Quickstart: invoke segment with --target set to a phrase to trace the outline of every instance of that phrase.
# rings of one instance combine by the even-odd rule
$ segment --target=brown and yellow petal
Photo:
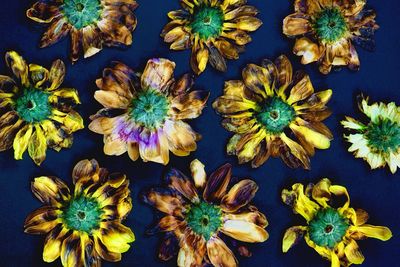
[[[175,120],[192,119],[197,118],[201,113],[209,97],[210,93],[205,91],[193,91],[187,94],[181,94],[175,97],[171,102],[170,109],[173,113],[172,115]]]
[[[34,125],[35,130],[30,139],[28,146],[28,152],[30,156],[37,165],[39,165],[44,161],[46,157],[47,143],[47,139],[44,132],[41,127],[37,124]]]
[[[225,221],[221,228],[221,232],[237,240],[250,243],[263,242],[267,240],[269,236],[265,229],[253,223],[245,221],[239,220],[229,220]]]
[[[288,137],[283,133],[280,136],[281,139],[288,148],[288,151],[284,153],[281,153],[281,156],[287,165],[288,164],[291,168],[301,166],[306,169],[310,169],[310,159],[307,154],[307,153],[303,147]]]
[[[244,221],[252,223],[264,228],[269,225],[266,216],[255,208],[254,206],[249,206],[249,208],[245,209],[239,213],[225,213],[223,219],[226,220]]]
[[[199,135],[195,132],[193,130],[190,125],[185,122],[181,121],[175,121],[167,120],[164,124],[163,130],[166,135],[168,139],[169,149],[172,153],[178,156],[186,156],[190,154],[190,152],[194,151],[198,148],[196,142],[199,138]]]
[[[50,2],[38,1],[29,9],[28,9],[26,13],[27,17],[31,19],[40,23],[48,23],[52,22],[52,20],[60,15],[61,15],[60,11],[58,6],[55,5]]]
[[[24,232],[32,234],[44,234],[49,232],[56,226],[61,223],[61,219],[59,219],[59,215],[61,214],[61,210],[55,207],[51,206],[43,206],[30,213],[25,220],[24,225]]]
[[[350,226],[348,230],[355,239],[362,239],[366,237],[368,237],[375,238],[380,240],[385,241],[389,240],[392,236],[392,233],[390,229],[386,227],[382,226],[377,226],[366,224],[362,224],[364,225],[356,226]]]
[[[168,233],[166,233],[159,247],[158,258],[164,261],[167,261],[173,258],[178,253],[178,249],[179,245],[178,246],[178,241],[174,234]]]
[[[310,22],[310,18],[308,16],[301,13],[295,13],[286,17],[283,22],[283,33],[289,37],[306,34],[312,30],[312,26]]]
[[[26,62],[25,61],[17,52],[13,51],[10,51],[6,53],[5,58],[7,65],[12,71],[16,77],[20,80],[22,85],[25,86],[29,86],[29,78],[28,76],[29,68]]]
[[[148,192],[142,196],[143,201],[148,204],[154,207],[164,213],[176,216],[182,216],[182,212],[183,204],[181,200],[173,193],[169,190],[165,190],[160,188],[156,189],[153,189]]]
[[[125,97],[120,95],[113,91],[109,91],[100,90],[96,91],[95,90],[94,98],[101,104],[105,107],[108,108],[126,109],[129,105],[130,104],[130,100],[129,99]]]
[[[73,183],[75,184],[79,182],[79,179],[89,177],[94,181],[92,182],[98,182],[100,177],[98,176],[100,169],[98,162],[94,159],[89,160],[85,159],[78,162],[74,167],[72,174]]]
[[[58,17],[52,21],[49,27],[45,33],[44,33],[40,42],[40,47],[42,48],[47,47],[56,43],[66,36],[69,32],[71,27],[66,18],[60,17]]]
[[[62,265],[67,267],[78,266],[85,266],[85,258],[86,246],[89,240],[89,238],[86,233],[79,233],[75,231],[63,241],[61,248],[60,256]]]
[[[228,163],[226,163],[211,174],[209,176],[203,193],[203,197],[206,201],[211,202],[218,202],[225,196],[227,188],[231,179],[231,172],[232,166]]]
[[[119,22],[113,22],[115,21],[108,19],[110,18],[103,18],[102,20],[97,23],[97,27],[99,28],[103,35],[105,40],[107,43],[111,43],[117,45],[131,45],[132,43],[132,34],[128,27],[124,25]]]
[[[205,166],[199,160],[195,159],[190,164],[190,168],[191,172],[196,188],[202,189],[205,186],[207,177],[205,170]]]
[[[142,88],[146,90],[146,89],[150,88],[155,89],[162,91],[162,92],[166,90],[171,81],[175,67],[175,63],[169,60],[161,58],[156,59],[152,59],[148,61],[144,71],[141,77],[141,82]]]
[[[352,239],[351,239],[344,249],[344,252],[348,261],[351,263],[356,264],[362,264],[365,258],[364,257],[356,241]]]
[[[144,162],[150,161],[159,163],[164,165],[168,164],[169,160],[169,144],[168,137],[165,132],[160,129],[158,131],[152,132],[145,130],[143,130],[140,136],[142,142],[139,142],[139,151],[140,155]]]
[[[235,257],[233,253],[219,237],[212,237],[207,243],[207,255],[210,260],[211,263],[215,266],[234,267],[238,265],[237,259]]]
[[[253,199],[255,195],[258,190],[258,186],[254,181],[246,179],[239,182],[232,187],[226,195],[222,198],[220,207],[225,211],[228,212],[234,212],[246,205]]]
[[[33,131],[33,125],[29,124],[23,127],[16,135],[14,139],[13,145],[14,151],[14,158],[18,160],[22,159],[22,157],[24,153],[28,147],[29,141],[32,135]]]
[[[45,68],[39,65],[33,64],[29,64],[29,68],[30,78],[36,88],[40,88],[48,79],[49,75],[49,71]]]
[[[57,60],[53,62],[51,68],[50,67],[49,79],[50,87],[47,89],[50,91],[57,89],[60,87],[64,80],[66,72],[66,68],[64,62],[60,60]]]
[[[282,251],[285,253],[295,245],[303,238],[304,234],[307,230],[307,227],[305,226],[293,226],[286,230],[286,231],[283,238],[282,245]]]
[[[100,229],[92,235],[99,237],[102,242],[108,250],[108,251],[116,253],[123,253],[129,250],[130,246],[129,243],[135,241],[135,236],[131,230],[131,229],[123,225],[119,222],[115,221],[108,222],[100,222]]]
[[[63,241],[70,232],[70,230],[66,228],[61,224],[60,224],[54,228],[46,237],[44,244],[43,253],[43,260],[46,262],[52,262],[56,260],[60,255],[61,251],[61,246]]]
[[[103,259],[107,261],[113,262],[117,262],[121,260],[121,253],[115,252],[110,251],[100,239],[99,237],[95,236],[93,236],[94,242],[94,248],[97,254]]]
[[[301,62],[303,64],[308,64],[312,62],[318,61],[323,53],[324,49],[322,48],[317,44],[313,42],[309,39],[307,37],[303,37],[296,40],[293,50],[293,53],[297,55],[302,57]]]
[[[55,204],[67,200],[70,196],[70,192],[68,186],[61,180],[55,177],[41,176],[43,177],[38,177],[34,179],[34,180],[31,184],[31,189],[34,194],[42,203],[49,204]]]

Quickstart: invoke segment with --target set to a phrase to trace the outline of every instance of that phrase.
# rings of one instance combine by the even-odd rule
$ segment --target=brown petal
[[[43,206],[30,213],[25,220],[24,225],[24,232],[31,234],[42,234],[50,232],[58,224],[62,222],[58,217],[61,211],[55,207],[51,206]]]
[[[175,82],[170,91],[170,94],[172,94],[172,96],[177,96],[181,94],[183,94],[190,90],[193,87],[194,83],[194,77],[192,74],[188,73],[185,74],[178,80]]]
[[[93,25],[89,25],[89,26],[83,28],[82,31],[82,45],[84,53],[84,58],[87,58],[92,56],[96,54],[102,50],[102,45],[101,34],[97,28]]]
[[[122,45],[131,45],[132,43],[132,34],[131,32],[126,26],[106,18],[105,18],[100,21],[97,24],[98,27],[103,34],[104,37],[107,45],[115,46]]]
[[[302,56],[301,63],[304,64],[308,64],[312,62],[318,61],[321,57],[323,53],[322,49],[316,44],[306,37],[303,37],[296,40],[293,50],[293,53],[299,56]]]
[[[226,72],[227,68],[226,60],[225,60],[223,56],[215,46],[211,45],[208,48],[209,54],[208,52],[209,58],[209,62],[213,68],[214,67],[217,70],[222,72]]]
[[[311,95],[314,91],[310,78],[307,74],[298,72],[298,75],[296,75],[293,88],[291,89],[289,98],[287,100],[288,103],[291,104],[305,99]]]
[[[31,184],[31,189],[34,194],[42,203],[49,204],[55,204],[64,201],[69,198],[70,194],[69,188],[63,181],[56,177],[51,177],[41,176],[43,177],[38,177],[34,179],[34,180]]]
[[[277,79],[279,83],[275,86],[280,89],[282,86],[284,91],[289,85],[292,81],[293,71],[292,65],[289,59],[284,55],[280,55],[275,61],[275,66],[276,64],[278,74]]]
[[[181,220],[180,220],[176,217],[172,215],[167,215],[160,219],[160,220],[157,227],[158,228],[162,231],[165,232],[172,232],[178,227],[179,227],[182,222]]]
[[[72,177],[74,185],[81,178],[85,177],[89,177],[94,179],[94,181],[97,181],[98,179],[99,166],[98,162],[94,159],[89,160],[85,159],[87,160],[82,160],[77,163],[74,168],[72,172]]]
[[[347,244],[344,250],[344,252],[348,261],[351,263],[356,264],[362,264],[365,258],[364,257],[356,241],[352,239],[351,238],[349,244]]]
[[[207,243],[207,254],[211,262],[214,266],[233,267],[239,266],[237,260],[232,252],[221,239],[217,237],[212,237]]]
[[[223,198],[226,193],[227,188],[231,179],[231,172],[232,166],[228,163],[226,163],[211,174],[210,174],[205,188],[203,193],[203,197],[206,201],[211,202],[218,202]]]
[[[221,207],[224,211],[229,212],[234,212],[246,205],[253,199],[255,195],[258,190],[258,186],[254,181],[250,180],[242,180],[233,186],[226,195],[225,195],[221,201]]]
[[[237,45],[242,46],[247,44],[252,41],[252,40],[251,36],[244,31],[240,30],[234,30],[236,31],[222,32],[221,36],[233,40]]]
[[[265,228],[268,224],[268,222],[264,214],[259,211],[255,208],[255,207],[251,206],[249,208],[244,210],[239,213],[225,213],[224,216],[224,220],[236,220],[249,222],[257,225],[263,228]]]
[[[154,207],[164,213],[172,215],[182,217],[182,211],[183,203],[174,193],[169,190],[164,189],[160,188],[154,188],[142,195],[142,200],[146,203]]]
[[[206,104],[209,97],[210,93],[205,91],[193,91],[188,94],[181,94],[177,96],[173,99],[171,103],[171,107],[173,111],[173,116],[175,120],[192,119],[197,118],[201,113]]]
[[[173,73],[175,68],[175,63],[169,60],[161,58],[156,58],[148,61],[144,71],[141,78],[141,84],[143,89],[153,88],[161,91],[165,91],[170,82],[173,77]]]
[[[236,46],[224,39],[219,39],[214,42],[214,45],[223,56],[224,57],[228,59],[237,59],[239,58],[239,54],[238,47]]]
[[[166,174],[165,179],[166,183],[172,188],[177,191],[181,194],[186,198],[192,202],[197,202],[199,201],[199,197],[197,193],[197,191],[194,185],[190,179],[177,169],[172,169]]]
[[[116,62],[111,68],[105,68],[103,71],[102,78],[96,80],[96,84],[98,88],[107,91],[113,91],[122,96],[128,99],[131,99],[135,90],[133,81],[137,78],[135,72],[126,65],[120,62]]]
[[[226,22],[227,21],[242,16],[256,16],[259,12],[254,6],[246,5],[242,5],[226,13],[224,18]]]
[[[26,14],[28,18],[29,18],[40,23],[48,23],[52,22],[54,18],[58,17],[61,14],[58,6],[54,5],[55,3],[41,1],[37,1],[31,8],[27,10]]]
[[[160,245],[158,254],[158,258],[164,261],[167,261],[174,257],[178,252],[178,248],[179,246],[178,241],[174,234],[166,234],[163,239]]]
[[[59,41],[68,34],[69,31],[71,26],[70,26],[65,18],[60,17],[54,20],[53,21],[47,30],[42,37],[41,41],[40,42],[40,48],[47,47],[56,43]]]
[[[187,156],[191,152],[196,150],[197,146],[196,142],[198,139],[197,135],[188,124],[182,121],[175,121],[167,120],[164,124],[164,131],[167,136],[169,144],[169,148],[175,155],[180,156]]]
[[[120,95],[113,91],[111,91],[97,90],[96,92],[95,90],[94,98],[101,104],[105,107],[108,108],[114,108],[125,109],[129,106],[130,102],[130,100],[125,97]]]
[[[265,98],[267,94],[271,94],[271,89],[269,85],[273,83],[272,82],[268,73],[268,70],[254,64],[249,64],[243,69],[242,74],[244,82],[248,89],[249,89],[254,93]]]
[[[71,51],[70,58],[73,63],[77,61],[79,58],[80,49],[82,40],[82,31],[79,30],[73,27],[71,30]]]
[[[307,16],[300,13],[295,13],[286,17],[283,22],[283,33],[288,36],[290,37],[305,34],[311,31],[312,30],[312,26],[310,23],[310,18]]]

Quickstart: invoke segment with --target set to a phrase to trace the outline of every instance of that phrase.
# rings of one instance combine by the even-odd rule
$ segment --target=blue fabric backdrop
[[[134,208],[126,222],[134,231],[137,239],[130,250],[124,254],[121,262],[116,264],[104,263],[105,266],[174,266],[176,261],[162,263],[156,258],[159,236],[147,237],[144,233],[155,217],[153,210],[139,201],[138,195],[144,189],[160,183],[163,173],[172,166],[176,167],[187,173],[190,160],[197,158],[204,162],[208,173],[226,162],[232,162],[234,175],[238,177],[249,177],[256,180],[260,188],[253,202],[267,215],[270,223],[267,229],[270,234],[269,241],[252,246],[253,257],[249,259],[240,258],[241,266],[268,266],[277,267],[300,266],[329,266],[329,264],[303,242],[286,254],[281,253],[281,242],[284,231],[290,226],[305,223],[280,201],[280,191],[296,182],[314,182],[323,177],[329,177],[332,181],[346,186],[350,192],[353,207],[365,209],[370,215],[370,223],[389,226],[395,235],[388,243],[372,239],[358,242],[366,258],[364,267],[400,266],[400,221],[399,208],[400,174],[391,175],[387,169],[371,171],[366,163],[353,157],[347,150],[347,146],[342,137],[343,132],[339,122],[346,115],[361,117],[356,105],[356,96],[361,92],[370,96],[372,101],[394,101],[400,104],[399,84],[400,66],[399,50],[400,44],[400,3],[396,0],[369,0],[369,5],[375,9],[378,15],[377,20],[381,27],[376,33],[377,49],[373,54],[358,48],[362,69],[355,73],[345,69],[327,76],[320,75],[315,65],[302,67],[298,58],[290,53],[294,42],[284,37],[281,30],[283,17],[293,12],[293,0],[249,0],[250,4],[260,9],[263,26],[252,35],[254,41],[248,45],[239,60],[228,62],[228,73],[219,73],[210,68],[196,80],[196,88],[211,90],[210,101],[202,116],[191,123],[194,128],[203,135],[196,152],[185,158],[172,157],[170,164],[166,167],[151,163],[131,162],[127,155],[116,157],[105,156],[102,151],[102,136],[93,133],[86,129],[76,133],[73,148],[59,153],[50,150],[44,164],[38,169],[27,155],[23,161],[14,161],[11,150],[0,154],[0,240],[1,266],[60,266],[60,261],[50,264],[43,263],[41,258],[44,237],[23,234],[23,222],[28,213],[39,207],[40,203],[30,191],[30,183],[33,178],[42,175],[55,175],[71,183],[70,173],[75,163],[84,158],[96,158],[102,165],[112,171],[120,171],[130,176]],[[334,114],[327,120],[327,124],[334,133],[335,138],[330,149],[325,151],[318,151],[313,159],[311,171],[289,169],[279,159],[272,159],[255,171],[247,165],[238,166],[236,158],[225,156],[225,145],[230,134],[220,126],[220,120],[211,107],[212,101],[221,94],[224,80],[241,79],[241,69],[248,63],[258,63],[265,57],[274,59],[281,54],[287,54],[297,69],[305,69],[311,76],[315,88],[319,90],[333,88],[333,97],[329,104]],[[189,52],[172,52],[159,36],[161,29],[168,21],[166,12],[179,8],[178,0],[163,0],[139,1],[140,6],[136,12],[139,24],[134,34],[134,44],[126,49],[106,49],[95,57],[80,61],[72,67],[67,56],[69,45],[68,38],[50,48],[38,49],[38,43],[44,28],[25,17],[25,12],[35,1],[2,0],[0,11],[0,56],[12,48],[22,54],[27,61],[49,66],[54,59],[63,59],[67,64],[67,75],[64,85],[78,88],[83,104],[77,107],[88,125],[88,116],[96,112],[101,106],[92,98],[96,87],[94,80],[100,76],[102,69],[114,60],[121,60],[135,69],[142,70],[147,60],[153,57],[165,57],[177,62],[176,76],[189,71]],[[3,60],[0,60],[0,74],[10,74]]]

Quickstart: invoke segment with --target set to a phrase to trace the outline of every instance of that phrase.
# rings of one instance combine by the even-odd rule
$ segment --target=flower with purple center
[[[104,135],[104,152],[108,155],[120,155],[126,152],[134,162],[140,157],[146,162],[151,161],[166,165],[169,161],[169,151],[178,156],[186,156],[196,149],[200,135],[194,131],[184,120],[196,118],[200,115],[207,101],[209,93],[204,91],[193,91],[189,92],[193,85],[193,76],[186,74],[176,81],[173,77],[175,63],[166,59],[159,58],[149,60],[142,74],[134,71],[122,63],[118,62],[110,68],[106,68],[103,72],[103,77],[95,81],[100,90],[95,92],[95,99],[105,107],[91,117],[92,121],[89,127],[92,131]]]

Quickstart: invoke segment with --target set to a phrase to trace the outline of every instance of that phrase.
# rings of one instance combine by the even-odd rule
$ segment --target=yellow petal
[[[22,159],[22,156],[25,151],[28,147],[29,141],[31,137],[33,130],[32,124],[28,124],[17,133],[14,139],[13,145],[14,151],[14,158],[18,160]]]
[[[221,239],[217,237],[212,237],[207,243],[207,254],[213,266],[235,267],[239,265],[233,253],[232,252]]]
[[[17,52],[13,51],[10,51],[6,53],[5,59],[7,64],[12,70],[14,74],[17,78],[21,80],[21,84],[26,87],[28,87],[30,83],[29,84],[28,71],[28,67],[25,61]]]
[[[293,123],[289,125],[291,129],[302,136],[307,142],[311,144],[315,147],[319,149],[328,149],[330,146],[330,139],[324,135],[309,128],[305,126],[300,126]]]
[[[255,224],[249,222],[237,220],[228,220],[222,225],[221,231],[225,234],[237,240],[250,243],[263,242],[267,240],[269,236],[266,230],[259,226]]]
[[[95,235],[99,236],[99,237],[109,251],[117,253],[123,253],[127,251],[130,247],[129,243],[135,241],[135,236],[131,230],[131,229],[125,226],[118,222],[108,222],[106,223],[101,223],[100,226],[103,229],[99,230],[103,233],[100,234],[96,232]]]
[[[304,233],[307,229],[307,227],[305,226],[295,226],[286,230],[286,231],[283,238],[282,247],[282,251],[285,253],[291,248],[298,243],[301,238],[303,237]]]
[[[47,69],[39,65],[33,64],[29,64],[29,70],[32,82],[36,88],[40,88],[41,85],[48,80],[49,72]]]
[[[47,140],[41,127],[37,124],[35,126],[35,132],[33,133],[28,146],[28,151],[30,156],[34,161],[37,165],[39,165],[43,162],[46,157],[47,144]]]
[[[50,70],[49,77],[50,87],[47,89],[50,91],[54,90],[60,87],[61,84],[63,83],[66,71],[65,66],[65,65],[62,60],[57,60],[53,62],[53,63]]]
[[[347,244],[344,250],[346,256],[350,263],[357,264],[362,264],[365,258],[361,252],[359,247],[355,240],[351,239],[349,244]]]
[[[392,236],[392,233],[390,229],[386,227],[382,226],[377,226],[366,224],[359,226],[351,226],[349,230],[353,232],[359,233],[367,237],[375,238],[380,240],[385,241],[389,240]]]
[[[192,176],[193,179],[196,187],[198,188],[202,188],[205,186],[206,178],[205,166],[197,159],[194,159],[190,164],[190,168]]]
[[[43,252],[43,261],[48,262],[52,262],[56,260],[60,255],[62,242],[65,236],[69,231],[67,228],[61,227],[61,230],[56,228],[51,232],[48,235],[45,242]]]

